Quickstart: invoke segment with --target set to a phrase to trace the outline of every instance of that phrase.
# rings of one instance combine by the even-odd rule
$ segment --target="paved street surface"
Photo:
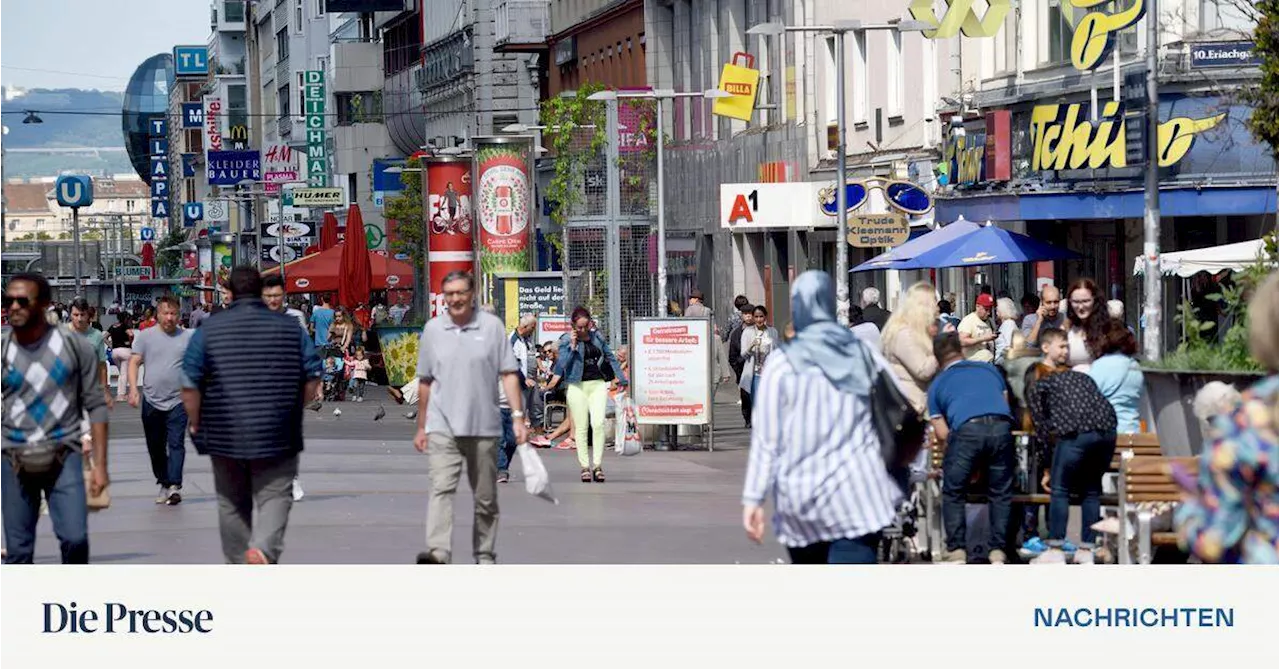
[[[575,451],[539,449],[561,502],[557,507],[524,493],[519,465],[514,465],[512,482],[502,487],[498,559],[507,563],[767,563],[785,557],[785,551],[769,538],[764,547],[748,543],[741,528],[740,492],[746,463],[748,434],[729,390],[722,389],[716,451],[645,452],[629,459],[607,453],[604,466],[607,484],[581,484]],[[282,563],[335,564],[411,564],[424,545],[427,478],[426,458],[412,449],[412,422],[403,417],[404,408],[387,401],[387,417],[374,423],[377,401],[341,404],[342,417],[333,417],[330,403],[318,414],[307,412],[301,468],[305,498],[293,507]],[[91,561],[97,563],[222,563],[209,461],[189,446],[182,503],[174,508],[158,504],[137,410],[118,403],[111,417],[111,509],[90,516]],[[464,476],[455,504],[454,555],[457,562],[470,561],[471,499]],[[57,563],[58,546],[47,516],[41,517],[36,562]],[[370,388],[370,397],[382,395],[381,389]]]

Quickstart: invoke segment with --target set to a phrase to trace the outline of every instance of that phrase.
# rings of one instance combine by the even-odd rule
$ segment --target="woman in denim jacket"
[[[605,477],[601,466],[605,447],[605,432],[609,382],[616,379],[619,386],[625,388],[628,383],[624,370],[595,325],[588,310],[580,305],[571,314],[571,332],[560,338],[558,363],[563,370],[563,378],[566,385],[566,402],[575,427],[575,437],[582,482],[605,482]],[[588,426],[591,431],[592,442],[589,447],[587,441]]]

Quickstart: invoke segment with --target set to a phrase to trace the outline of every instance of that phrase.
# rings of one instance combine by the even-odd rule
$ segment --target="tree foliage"
[[[1277,34],[1278,12],[1280,0],[1258,0],[1254,6],[1257,20],[1254,31],[1255,51],[1262,54],[1260,85],[1244,92],[1244,99],[1255,108],[1248,123],[1250,130],[1256,139],[1272,148],[1273,153],[1277,152],[1278,135],[1280,131],[1277,118],[1280,114],[1277,85],[1279,49]]]
[[[590,95],[604,89],[600,83],[590,82],[579,88],[574,96],[557,96],[541,102],[540,125],[547,127],[543,137],[554,158],[555,170],[544,195],[551,202],[550,219],[567,233],[566,220],[583,200],[583,180],[587,166],[598,157],[604,146],[606,118],[604,102],[588,100]],[[551,236],[550,241],[559,253],[563,253],[565,239]],[[579,131],[584,126],[594,126],[588,141],[582,143]]]
[[[422,318],[422,305],[426,304],[427,295],[426,234],[423,209],[425,204],[423,188],[425,166],[419,157],[410,157],[404,164],[400,179],[405,188],[397,195],[386,199],[384,206],[385,218],[396,221],[395,238],[387,238],[391,252],[395,254],[405,254],[414,270],[415,308],[412,318]]]

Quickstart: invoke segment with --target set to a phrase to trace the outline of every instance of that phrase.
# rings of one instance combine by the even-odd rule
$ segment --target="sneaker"
[[[530,439],[530,444],[535,447],[546,448],[551,446],[551,442],[545,435],[540,435]]]
[[[497,483],[507,483],[509,480],[509,473],[504,470],[498,472],[497,479]]]
[[[263,551],[257,548],[250,548],[244,553],[245,562],[246,564],[255,565],[268,565],[270,562]]]
[[[157,497],[154,502],[157,504],[167,504],[169,497],[169,488],[165,486],[161,485],[159,488],[159,492]]]
[[[1004,551],[1000,549],[994,549],[989,552],[988,557],[990,564],[997,565],[1002,565],[1007,563],[1007,557]]]
[[[404,414],[404,417],[411,420],[416,419],[418,415],[418,410],[414,409]]]
[[[304,491],[300,483],[299,478],[295,477],[292,482],[292,497],[295,502],[302,500],[304,496]]]
[[[448,560],[444,558],[436,551],[426,551],[418,553],[416,560],[416,564],[448,564]]]
[[[1064,541],[1060,549],[1069,557],[1073,556],[1077,552],[1078,548],[1077,546],[1068,541]]]
[[[1095,560],[1094,551],[1090,549],[1078,549],[1073,556],[1073,563],[1079,565],[1090,565],[1095,564]]]
[[[362,397],[358,397],[354,399],[356,403],[362,403],[364,400],[364,398]]]
[[[955,550],[950,550],[945,552],[940,563],[943,564],[967,564],[967,552],[963,549],[957,549]]]
[[[320,400],[315,400],[308,404],[307,404],[305,408],[312,411],[317,412],[322,408],[322,404]]]
[[[1063,550],[1056,548],[1050,548],[1030,561],[1031,564],[1066,564],[1066,555]]]
[[[576,443],[573,438],[564,438],[560,443],[555,446],[555,449],[562,450],[571,450],[576,449]]]
[[[1040,537],[1035,536],[1025,542],[1018,550],[1019,555],[1024,558],[1031,558],[1039,556],[1049,549],[1049,548]]]
[[[182,499],[180,492],[180,487],[175,485],[176,486],[170,486],[167,490],[165,504],[171,506],[176,505],[181,503]]]

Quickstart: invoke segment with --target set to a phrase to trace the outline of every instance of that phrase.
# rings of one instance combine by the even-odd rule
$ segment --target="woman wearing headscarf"
[[[787,548],[793,563],[875,564],[881,531],[892,523],[903,492],[887,472],[873,424],[869,397],[873,371],[888,369],[882,357],[836,321],[834,285],[830,275],[811,270],[797,278],[791,290],[792,321],[797,335],[767,360],[760,376],[756,396],[756,414],[743,497],[745,530],[749,539],[760,544],[764,535],[763,504],[772,496],[774,535]]]
[[[1179,470],[1177,478],[1186,489],[1183,503],[1174,514],[1180,546],[1207,563],[1277,564],[1280,520],[1277,503],[1279,453],[1277,436],[1280,357],[1280,287],[1273,273],[1258,288],[1247,310],[1249,342],[1252,355],[1267,371],[1268,375],[1242,395],[1233,410],[1214,417],[1200,461],[1198,475],[1194,478]]]

